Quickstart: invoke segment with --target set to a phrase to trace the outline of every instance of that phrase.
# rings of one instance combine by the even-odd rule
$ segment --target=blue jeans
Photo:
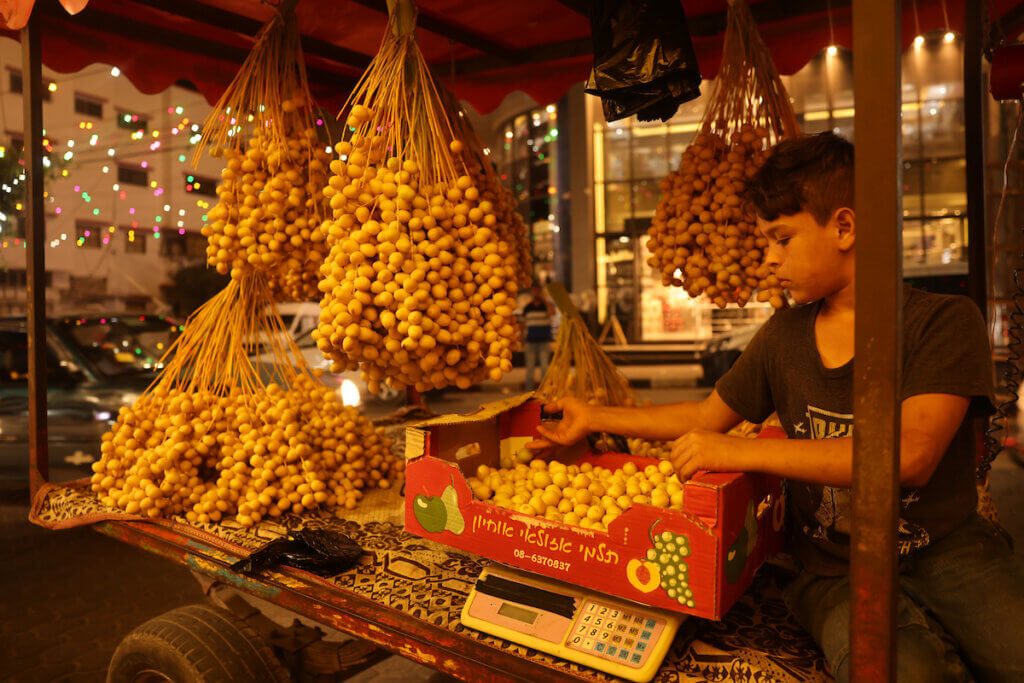
[[[977,515],[946,536],[901,562],[899,573],[900,590],[897,611],[897,680],[901,682],[990,681],[1024,681],[1024,568],[1014,556],[1004,531]],[[849,577],[822,577],[803,571],[785,590],[786,601],[793,613],[821,647],[837,681],[849,681]]]
[[[537,387],[538,383],[534,378],[534,369],[538,364],[540,368],[540,376],[542,379],[546,372],[551,354],[550,341],[527,341],[524,350],[526,372],[525,389],[527,392],[532,391]]]

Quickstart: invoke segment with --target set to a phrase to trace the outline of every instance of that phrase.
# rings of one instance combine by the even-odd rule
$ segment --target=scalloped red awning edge
[[[96,63],[115,65],[135,87],[145,94],[156,94],[183,79],[191,82],[209,103],[215,103],[237,71],[238,64],[177,49],[150,44],[143,40],[118,35],[116,42],[110,40],[111,34],[77,25],[74,20],[61,18],[49,20],[42,43],[43,64],[58,73],[72,73]],[[589,72],[592,57],[585,55],[535,64],[523,65],[456,77],[455,82],[441,74],[440,82],[482,114],[491,113],[512,91],[522,91],[540,104],[558,101],[574,84],[584,81]],[[831,30],[826,12],[762,26],[762,33],[780,73],[791,74],[797,71],[827,45],[852,46],[851,9],[833,11]],[[909,48],[919,29],[922,33],[947,29],[957,31],[962,28],[963,0],[948,0],[950,26],[946,26],[941,4],[922,2],[915,22],[909,9],[905,11],[902,35],[904,49]],[[721,59],[721,36],[695,38],[693,42],[703,76],[708,79],[716,75]],[[343,105],[347,92],[330,93],[328,84],[314,83],[314,94],[323,107],[336,109]],[[8,30],[3,32],[17,40],[19,34]],[[997,2],[1008,10],[1012,2]],[[74,0],[83,6],[85,0]]]

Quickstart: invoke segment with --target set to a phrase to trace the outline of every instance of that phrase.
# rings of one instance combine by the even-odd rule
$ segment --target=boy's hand
[[[548,451],[560,446],[570,446],[586,437],[591,430],[588,424],[588,414],[589,408],[585,402],[573,397],[566,397],[544,407],[547,412],[562,412],[563,416],[559,422],[539,425],[537,429],[542,438],[527,443],[526,448],[533,451]]]
[[[748,440],[730,437],[720,433],[701,429],[694,429],[672,443],[671,461],[680,480],[687,481],[699,471],[742,471],[739,454],[740,448]]]

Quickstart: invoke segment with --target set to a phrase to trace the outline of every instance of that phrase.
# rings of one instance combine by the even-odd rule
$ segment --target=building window
[[[103,101],[83,94],[76,93],[74,103],[74,108],[76,113],[95,118],[102,119],[103,115]]]
[[[25,269],[2,269],[0,272],[0,286],[19,288],[23,288],[27,286],[27,274]]]
[[[148,186],[148,171],[142,168],[127,166],[118,166],[118,182],[131,185]]]
[[[191,174],[185,175],[185,190],[188,192],[210,197],[217,197],[217,180],[213,178],[198,176]]]
[[[121,229],[124,236],[124,253],[145,254],[146,252],[147,233],[144,230],[127,227]]]
[[[77,300],[79,301],[92,299],[104,296],[107,292],[107,277],[79,276],[69,275],[69,290],[72,300]]]
[[[105,227],[104,224],[80,221],[76,223],[76,244],[81,247],[90,248],[99,248],[102,244],[102,233]]]
[[[9,92],[16,94],[22,94],[24,86],[22,72],[14,69],[8,69],[9,79]],[[56,85],[53,81],[43,80],[42,100],[48,103],[51,99],[51,93],[56,89]]]
[[[162,257],[196,259],[205,259],[207,255],[206,250],[209,241],[202,234],[195,232],[187,232],[183,234],[173,230],[161,233],[160,244],[160,253]]]
[[[4,239],[19,238],[23,239],[26,237],[24,215],[20,213],[16,215],[9,215],[5,221],[0,221],[0,239]]]
[[[134,131],[148,131],[148,119],[136,113],[119,110],[117,116],[117,126],[124,129]]]
[[[20,157],[24,150],[24,137],[18,134],[10,134],[9,150],[13,157]]]

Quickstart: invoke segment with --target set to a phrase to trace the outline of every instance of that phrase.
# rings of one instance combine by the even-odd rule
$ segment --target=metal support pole
[[[861,1],[853,4],[855,128],[859,143],[855,161],[855,202],[857,234],[855,337],[853,492],[853,525],[851,543],[851,633],[850,680],[880,682],[895,680],[895,611],[898,592],[896,538],[899,487],[900,389],[902,357],[902,280],[900,0]]]
[[[983,74],[984,15],[987,5],[977,7],[970,3],[964,3],[964,69],[964,105],[968,247],[968,293],[986,317],[988,285],[985,190],[985,145],[984,104],[986,96]]]
[[[42,89],[40,36],[41,18],[35,12],[21,33],[23,68],[24,144],[26,183],[25,209],[27,254],[27,314],[29,387],[28,391],[29,411],[30,489],[32,496],[48,477],[48,463],[46,337],[45,278],[44,246],[46,237],[43,199],[44,187],[42,156]]]

